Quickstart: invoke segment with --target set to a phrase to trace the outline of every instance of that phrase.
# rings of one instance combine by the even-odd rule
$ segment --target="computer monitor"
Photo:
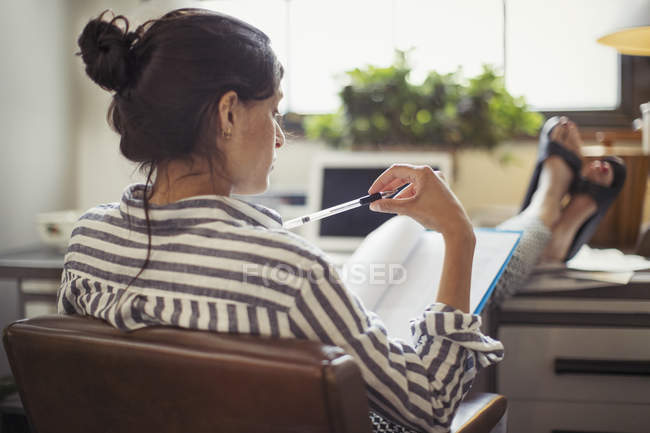
[[[449,183],[452,179],[452,159],[450,154],[445,152],[387,152],[383,151],[367,152],[348,151],[350,152],[325,152],[317,154],[313,160],[307,202],[310,213],[366,195],[371,184],[384,170],[394,163],[408,163],[416,165],[428,165],[444,174]],[[362,207],[307,224],[304,231],[305,235],[323,249],[330,251],[352,251],[358,246],[365,236],[394,215],[372,212],[366,205]]]

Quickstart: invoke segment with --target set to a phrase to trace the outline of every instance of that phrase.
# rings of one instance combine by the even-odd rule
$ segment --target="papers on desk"
[[[624,285],[630,282],[635,275],[635,271],[650,269],[650,261],[641,256],[626,254],[616,249],[594,249],[584,245],[574,257],[564,265],[539,265],[522,290],[528,292],[567,291],[610,286],[614,284]]]
[[[650,260],[638,255],[625,254],[619,250],[615,249],[592,249],[585,244],[574,257],[567,262],[567,268],[584,271],[617,272],[632,272],[646,269],[650,269]]]
[[[396,216],[368,235],[345,265],[349,272],[363,272],[366,278],[345,278],[349,288],[359,296],[366,307],[381,316],[391,336],[410,340],[409,320],[421,315],[425,308],[435,301],[444,258],[444,241],[439,233],[425,230],[422,226],[409,217]],[[476,229],[477,242],[474,256],[470,295],[470,312],[479,313],[490,295],[499,276],[509,259],[520,237],[522,232],[487,229]],[[379,268],[381,278],[375,278]]]

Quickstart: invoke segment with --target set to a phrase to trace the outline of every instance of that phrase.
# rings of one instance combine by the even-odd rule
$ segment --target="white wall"
[[[83,62],[78,56],[71,69],[70,78],[73,92],[75,96],[74,125],[72,132],[72,139],[75,145],[77,158],[76,167],[78,178],[74,191],[75,205],[78,209],[87,209],[100,203],[113,202],[118,201],[125,186],[140,179],[137,175],[133,177],[135,166],[123,158],[119,151],[119,136],[111,130],[106,121],[106,113],[111,100],[111,94],[98,86],[85,74]],[[70,0],[69,5],[69,18],[70,24],[66,30],[73,46],[77,50],[76,39],[89,19],[95,17],[104,10],[110,8],[117,14],[123,14],[129,17],[139,4],[139,0]]]
[[[5,250],[39,242],[34,226],[34,217],[38,212],[70,208],[76,201],[74,190],[76,153],[70,141],[69,126],[70,117],[67,69],[73,51],[65,45],[65,34],[60,30],[66,27],[65,0],[40,1],[26,0],[14,2],[4,2],[0,19],[0,52],[2,56],[0,71],[0,139],[2,152],[0,156],[0,200],[2,204],[0,230],[0,248]]]

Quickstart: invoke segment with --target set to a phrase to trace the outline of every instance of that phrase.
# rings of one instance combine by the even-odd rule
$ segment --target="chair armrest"
[[[507,408],[507,401],[505,397],[499,394],[485,393],[475,393],[467,396],[461,403],[451,426],[451,433],[487,433],[491,432],[503,418]]]

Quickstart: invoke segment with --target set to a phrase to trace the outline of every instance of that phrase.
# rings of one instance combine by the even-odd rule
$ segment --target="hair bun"
[[[78,39],[78,44],[80,48],[80,54],[86,66],[86,73],[96,83],[106,90],[120,90],[128,84],[130,76],[131,55],[130,50],[131,45],[138,37],[136,33],[128,31],[128,20],[122,16],[115,17],[110,21],[104,21],[103,17],[106,11],[98,17],[88,22]],[[116,25],[116,21],[123,21],[125,25],[124,30]]]

